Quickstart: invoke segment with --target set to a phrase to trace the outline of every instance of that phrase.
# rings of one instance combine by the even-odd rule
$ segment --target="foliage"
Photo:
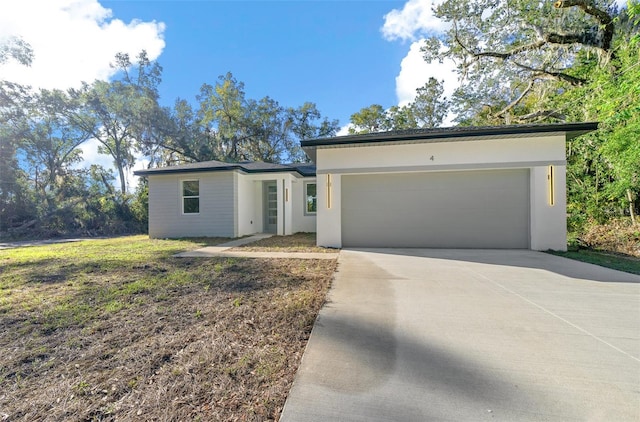
[[[81,111],[72,115],[73,124],[89,134],[100,143],[99,152],[107,154],[111,156],[119,175],[121,193],[125,195],[127,191],[126,173],[135,163],[134,153],[151,130],[158,107],[158,88],[162,70],[158,63],[152,63],[143,50],[137,57],[135,67],[127,54],[120,53],[116,55],[116,62],[112,66],[121,72],[121,78],[110,82],[97,80],[91,84],[84,83],[80,90],[70,90],[72,97],[81,104]]]
[[[297,108],[282,107],[277,101],[269,97],[265,97],[259,100],[245,98],[244,84],[236,80],[231,73],[219,77],[215,86],[203,84],[198,95],[199,108],[197,112],[197,119],[202,131],[206,134],[211,151],[208,158],[234,162],[243,161],[287,162],[305,161],[305,157],[299,146],[300,140],[336,134],[339,122],[323,118],[314,103],[306,103]]]
[[[10,36],[5,39],[0,39],[0,65],[5,63],[12,59],[25,66],[30,66],[34,57],[33,50],[30,44],[25,41],[21,38],[16,36]]]
[[[307,102],[298,107],[284,107],[268,96],[258,100],[246,98],[243,83],[236,80],[231,73],[220,77],[215,85],[203,84],[195,108],[185,100],[178,99],[173,107],[160,107],[158,89],[163,68],[143,51],[133,60],[124,53],[117,54],[112,67],[118,72],[111,81],[83,82],[80,88],[67,91],[34,90],[8,81],[0,81],[0,235],[14,238],[68,235],[98,235],[146,231],[148,208],[148,188],[144,180],[132,194],[127,185],[127,175],[141,154],[150,160],[149,166],[160,166],[207,160],[239,161],[300,162],[307,159],[299,144],[299,140],[334,135],[339,123],[322,116],[313,103]],[[81,145],[92,139],[99,143],[98,152],[110,155],[117,173],[118,190],[114,189],[116,179],[110,170],[95,165],[79,170],[82,160]],[[30,46],[17,37],[0,43],[0,65],[12,59],[29,66],[33,56]]]
[[[548,122],[601,121],[599,131],[571,140],[568,144],[568,205],[570,229],[578,229],[592,219],[602,222],[640,208],[640,80],[638,38],[638,4],[636,0],[629,1],[627,9],[619,10],[612,0],[564,0],[539,2],[531,0],[500,2],[485,0],[446,0],[434,8],[435,15],[450,25],[445,34],[427,39],[422,50],[428,62],[450,59],[456,63],[460,84],[453,97],[452,109],[461,125],[489,125]]]
[[[435,127],[441,124],[447,114],[450,104],[449,100],[443,96],[443,82],[431,77],[426,84],[416,90],[416,96],[412,102],[403,106],[393,106],[386,110],[379,104],[370,105],[351,115],[349,133],[356,134]]]
[[[510,123],[536,121],[542,119],[562,120],[562,116],[539,100],[551,93],[585,84],[588,80],[572,71],[577,53],[590,52],[605,64],[610,58],[615,26],[616,6],[612,0],[559,0],[554,3],[549,1],[518,0],[513,2],[497,2],[490,0],[447,0],[435,8],[435,15],[451,25],[444,37],[432,37],[424,43],[423,52],[427,61],[450,59],[456,63],[461,85],[455,96],[455,109],[459,122],[478,122],[477,117],[484,114],[486,123]]]

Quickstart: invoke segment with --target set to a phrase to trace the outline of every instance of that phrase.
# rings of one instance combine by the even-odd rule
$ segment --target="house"
[[[249,234],[266,232],[281,235],[303,232],[316,232],[316,181],[314,165],[303,163],[286,165],[258,162],[227,163],[218,161],[208,161],[189,164],[135,171],[136,175],[148,177],[149,190],[149,237],[156,238],[193,237],[202,236],[241,237]]]
[[[539,250],[566,250],[566,166],[565,145],[567,140],[596,129],[597,123],[438,128],[335,137],[302,141],[302,147],[314,164],[225,163],[214,161],[137,171],[136,175],[149,177],[149,233],[151,237],[222,236],[236,237],[259,232],[289,234],[301,231],[316,232],[318,245],[332,247],[521,248]]]

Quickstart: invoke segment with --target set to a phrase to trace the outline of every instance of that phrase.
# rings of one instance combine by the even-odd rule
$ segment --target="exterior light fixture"
[[[332,185],[331,180],[331,175],[329,174],[327,174],[327,179],[326,183],[327,189],[327,209],[330,209],[331,207],[331,189]]]
[[[554,176],[554,166],[549,164],[548,168],[548,172],[547,176],[548,182],[548,195],[549,206],[553,206],[555,202]]]

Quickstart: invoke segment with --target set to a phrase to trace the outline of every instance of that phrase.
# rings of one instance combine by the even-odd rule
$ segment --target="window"
[[[182,210],[183,214],[199,214],[199,180],[190,180],[188,181],[182,181]]]
[[[317,196],[316,183],[307,183],[304,185],[305,189],[305,214],[315,214],[317,210]]]

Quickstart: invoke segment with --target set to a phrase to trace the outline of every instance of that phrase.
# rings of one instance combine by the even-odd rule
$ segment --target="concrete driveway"
[[[640,421],[640,277],[532,251],[474,250],[373,249],[369,250],[342,250],[329,301],[320,313],[280,421],[482,421]]]

